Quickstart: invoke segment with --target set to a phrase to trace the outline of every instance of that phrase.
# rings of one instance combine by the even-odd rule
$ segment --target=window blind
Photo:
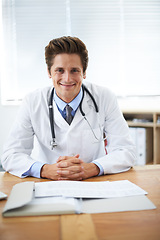
[[[77,1],[71,0],[71,14],[72,34],[80,36],[86,43],[89,49],[90,61],[88,76],[90,80],[102,85],[105,85],[111,88],[118,96],[145,95],[160,95],[160,69],[159,65],[160,61],[160,1],[148,0],[116,0],[108,1],[104,0],[94,1]]]
[[[48,78],[44,55],[45,47],[51,39],[67,34],[66,29],[66,1],[64,0],[57,1],[53,0],[4,0],[2,7],[3,26],[5,55],[5,67],[4,65],[5,73],[2,75],[5,76],[5,82],[2,78],[2,85],[3,93],[2,91],[3,100],[12,101],[21,99],[29,92],[37,88],[51,84]]]
[[[119,96],[144,95],[160,95],[160,70],[159,66],[160,58],[160,0],[80,0],[16,0],[2,0],[3,35],[4,37],[3,76],[1,85],[3,102],[19,99],[23,98],[26,93],[36,88],[42,87],[51,84],[48,78],[44,58],[44,48],[51,39],[65,35],[77,36],[84,41],[89,51],[89,64],[87,74],[87,80],[101,85],[107,86]]]

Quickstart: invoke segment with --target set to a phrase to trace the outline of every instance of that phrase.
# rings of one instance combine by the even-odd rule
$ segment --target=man
[[[73,37],[61,37],[63,38],[54,39],[45,47],[45,56],[49,77],[53,80],[54,92],[52,86],[37,90],[27,96],[24,100],[14,125],[12,129],[2,157],[2,164],[4,169],[12,174],[21,177],[32,176],[46,178],[54,180],[80,180],[104,174],[116,173],[129,170],[133,165],[135,157],[135,148],[131,140],[128,127],[118,106],[116,98],[109,90],[86,82],[82,85],[83,79],[86,79],[86,71],[88,63],[88,52],[85,45],[80,39]],[[31,155],[35,137],[37,141],[39,153],[35,158]],[[52,148],[49,144],[52,138]],[[107,139],[107,146],[104,144]],[[49,116],[51,121],[50,127]],[[49,113],[53,108],[53,112]]]

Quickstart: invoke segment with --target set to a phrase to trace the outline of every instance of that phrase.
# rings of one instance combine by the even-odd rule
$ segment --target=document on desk
[[[12,190],[7,201],[2,213],[4,217],[23,216],[55,215],[64,214],[89,213],[113,212],[126,211],[133,211],[151,209],[155,209],[156,207],[145,195],[147,192],[135,185],[128,181],[104,182],[73,182],[67,181],[63,182],[59,181],[57,182],[44,182],[48,184],[41,183],[27,182],[19,183],[13,186]],[[53,194],[57,196],[52,196],[53,192],[49,191],[48,187],[52,189],[56,187],[55,186],[64,191],[64,195],[73,195],[77,197],[58,196],[62,193],[57,191]],[[37,194],[42,197],[35,197],[35,193],[34,189],[36,189]],[[60,185],[54,184],[52,183],[61,183]],[[50,195],[46,197],[46,190],[48,195]],[[83,196],[83,198],[79,198],[79,196]],[[77,193],[77,188],[80,193]]]
[[[124,197],[142,195],[147,194],[147,192],[131,182],[127,180],[119,180],[121,181],[117,181],[109,182],[111,181],[96,182],[92,182],[70,181],[53,181],[47,182],[35,183],[35,197],[40,197],[61,196],[65,197],[86,198],[111,198]]]
[[[3,210],[2,214],[4,217],[23,216],[32,216],[37,215],[35,216],[44,215],[51,215],[68,214],[81,213],[81,200],[79,200],[75,198],[55,197],[35,198],[34,193],[34,182],[23,182],[15,185],[13,187],[10,195]]]

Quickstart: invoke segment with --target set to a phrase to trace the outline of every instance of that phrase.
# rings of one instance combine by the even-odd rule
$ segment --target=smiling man
[[[49,77],[52,78],[54,87],[56,92],[57,96],[65,102],[68,103],[72,101],[78,94],[80,91],[83,79],[84,77],[85,79],[85,74],[83,71],[83,67],[81,61],[80,56],[76,54],[70,54],[64,53],[62,54],[58,54],[54,59],[52,67],[48,71]]]
[[[88,82],[82,83],[86,76],[86,71],[88,63],[88,52],[84,43],[79,39],[75,37],[62,37],[60,38],[51,40],[45,49],[45,56],[49,78],[51,78],[53,83],[53,87],[47,87],[43,89],[39,89],[29,94],[24,100],[7,142],[5,146],[2,161],[3,168],[10,173],[20,177],[25,177],[29,176],[46,178],[54,180],[81,180],[98,175],[116,173],[129,170],[134,163],[135,157],[135,147],[131,140],[128,127],[118,106],[115,95],[106,88],[94,85]],[[38,154],[33,157],[32,152],[34,145],[34,138],[37,142]],[[107,139],[107,147],[105,144]]]

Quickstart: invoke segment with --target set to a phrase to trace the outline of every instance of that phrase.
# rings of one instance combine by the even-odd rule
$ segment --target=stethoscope
[[[49,111],[49,116],[50,124],[52,139],[50,143],[51,147],[52,151],[54,147],[58,146],[57,142],[56,144],[56,140],[54,126],[54,115],[53,104],[54,87],[53,88],[53,89],[52,89],[48,103]],[[106,139],[107,138],[104,138],[98,139],[95,133],[94,132],[92,127],[87,119],[83,110],[82,109],[82,104],[84,97],[84,92],[85,90],[87,94],[88,93],[92,100],[95,108],[95,110],[98,114],[99,110],[97,104],[93,96],[87,88],[82,83],[82,92],[83,92],[81,101],[79,105],[80,111],[82,115],[87,122],[94,136],[97,141],[102,141]]]

